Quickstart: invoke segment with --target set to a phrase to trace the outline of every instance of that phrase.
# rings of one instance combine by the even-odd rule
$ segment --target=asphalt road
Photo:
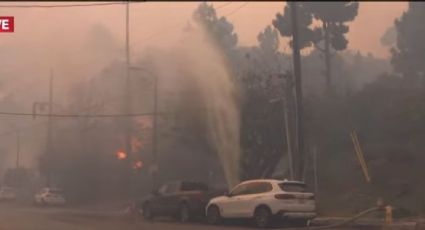
[[[46,207],[37,207],[25,205],[18,205],[10,203],[0,203],[0,229],[3,230],[137,230],[199,230],[230,229],[234,230],[247,229],[253,229],[246,226],[220,226],[218,227],[206,225],[201,223],[181,224],[174,221],[165,219],[152,222],[146,222],[139,218],[130,218],[121,213],[115,213],[114,215],[106,216],[104,214],[98,215],[92,211],[79,210],[62,208]]]
[[[166,219],[158,220],[151,222],[147,222],[139,218],[131,218],[127,216],[122,212],[109,212],[109,214],[104,214],[107,212],[91,211],[82,209],[78,209],[46,207],[38,207],[27,205],[20,205],[12,203],[0,203],[0,230],[137,230],[221,230],[225,229],[232,230],[237,230],[256,229],[248,224],[238,223],[230,225],[212,226],[202,223],[198,223],[182,224],[172,220]],[[342,230],[354,230],[346,228]]]

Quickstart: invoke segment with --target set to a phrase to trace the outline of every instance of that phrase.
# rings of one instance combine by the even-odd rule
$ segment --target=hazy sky
[[[96,23],[104,25],[111,30],[118,40],[123,42],[124,30],[124,18],[125,6],[114,6],[70,8],[49,8],[45,9],[31,8],[16,9],[2,8],[0,11],[2,15],[14,15],[16,19],[16,32],[12,34],[0,34],[0,43],[8,41],[36,45],[53,45],[52,42],[65,50],[69,43],[77,43],[84,39],[86,31]],[[134,3],[131,7],[131,41],[135,50],[139,50],[144,45],[166,45],[172,41],[191,17],[193,11],[199,3],[195,2],[171,2],[148,2],[144,3]],[[407,7],[407,2],[361,2],[359,15],[352,24],[348,36],[350,40],[349,47],[366,52],[371,52],[378,56],[384,56],[388,54],[387,49],[381,46],[379,40],[384,32]],[[271,22],[277,12],[283,11],[284,2],[251,2],[247,4],[243,2],[218,2],[213,5],[220,7],[217,11],[219,15],[227,15],[233,12],[228,18],[233,24],[239,36],[240,44],[245,45],[255,44],[257,34]],[[38,4],[34,2],[28,3],[4,3],[0,5],[13,4]],[[51,50],[59,54],[60,50]],[[50,4],[43,1],[41,4]],[[157,34],[151,38],[151,34]]]
[[[125,5],[63,8],[0,8],[0,15],[9,16],[15,16],[15,33],[0,33],[0,75],[14,77],[7,83],[9,87],[23,85],[19,81],[32,82],[42,81],[47,84],[50,68],[54,69],[55,74],[62,79],[56,81],[58,85],[68,85],[73,81],[85,80],[89,76],[99,72],[102,66],[119,57],[124,57],[123,47],[125,39]],[[131,57],[135,57],[147,46],[158,46],[163,47],[175,45],[180,37],[182,30],[191,19],[193,12],[200,2],[136,2],[131,4],[130,15],[130,31]],[[349,48],[359,50],[364,53],[370,52],[379,57],[388,57],[388,49],[380,44],[380,39],[384,32],[407,7],[407,2],[361,2],[358,17],[351,23],[349,35]],[[282,12],[285,2],[214,2],[219,16],[225,16],[233,23],[239,38],[239,45],[255,45],[258,33],[271,23],[277,12]],[[22,4],[53,4],[45,2],[1,2],[0,6]],[[286,41],[281,41],[281,50],[288,46]],[[93,32],[93,28],[97,28],[97,32]],[[24,85],[21,90],[26,90]]]
[[[63,8],[0,8],[0,15],[7,16],[15,16],[15,33],[0,33],[0,75],[4,77],[9,76],[8,82],[0,82],[6,83],[9,88],[19,87],[24,91],[27,87],[19,82],[40,82],[47,83],[50,69],[54,70],[57,86],[66,85],[74,81],[86,80],[90,76],[99,72],[102,67],[118,57],[124,57],[123,49],[125,38],[125,5]],[[192,18],[193,12],[200,2],[133,2],[130,8],[130,31],[131,57],[135,57],[147,46],[158,46],[162,47],[173,46],[180,37],[182,30]],[[393,25],[395,18],[399,17],[407,7],[407,2],[361,2],[358,17],[351,23],[349,35],[349,48],[359,50],[364,53],[370,52],[377,56],[388,57],[388,49],[380,44],[380,39],[387,28]],[[258,33],[271,23],[277,12],[283,12],[284,2],[212,2],[220,16],[227,16],[228,20],[232,22],[238,35],[240,45],[256,45]],[[59,2],[54,3],[42,2],[1,2],[0,6],[11,5],[21,5],[66,4]],[[288,46],[286,41],[281,41],[281,50]]]

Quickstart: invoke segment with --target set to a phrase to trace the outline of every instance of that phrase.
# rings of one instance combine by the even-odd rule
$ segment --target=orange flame
[[[138,152],[142,147],[142,143],[137,137],[133,137],[132,136],[131,141],[132,152]]]
[[[127,154],[123,151],[121,150],[117,152],[116,151],[116,156],[118,160],[123,160],[127,158]]]
[[[134,169],[141,169],[143,166],[143,162],[140,160],[139,160],[135,162],[133,166]]]

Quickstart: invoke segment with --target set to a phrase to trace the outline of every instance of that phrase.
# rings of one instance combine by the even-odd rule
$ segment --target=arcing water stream
[[[152,55],[158,68],[161,76],[174,76],[177,80],[169,80],[174,84],[171,88],[178,88],[178,85],[184,85],[183,87],[195,87],[199,95],[200,102],[205,110],[205,119],[207,130],[208,141],[220,159],[229,188],[237,184],[239,179],[240,137],[239,131],[240,127],[240,115],[237,99],[237,91],[232,80],[232,76],[228,70],[225,60],[218,49],[212,45],[200,30],[196,30],[186,34],[180,44],[165,53],[160,54],[156,52]]]

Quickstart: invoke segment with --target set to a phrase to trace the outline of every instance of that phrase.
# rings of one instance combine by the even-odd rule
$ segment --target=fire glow
[[[117,152],[116,151],[116,156],[118,160],[123,160],[127,158],[127,154],[123,151],[121,150]]]
[[[133,169],[141,169],[143,166],[143,162],[140,160],[139,160],[135,162],[133,166]]]
[[[131,142],[132,153],[133,152],[137,152],[141,150],[142,146],[142,145],[141,141],[137,138],[136,137],[132,137]]]

